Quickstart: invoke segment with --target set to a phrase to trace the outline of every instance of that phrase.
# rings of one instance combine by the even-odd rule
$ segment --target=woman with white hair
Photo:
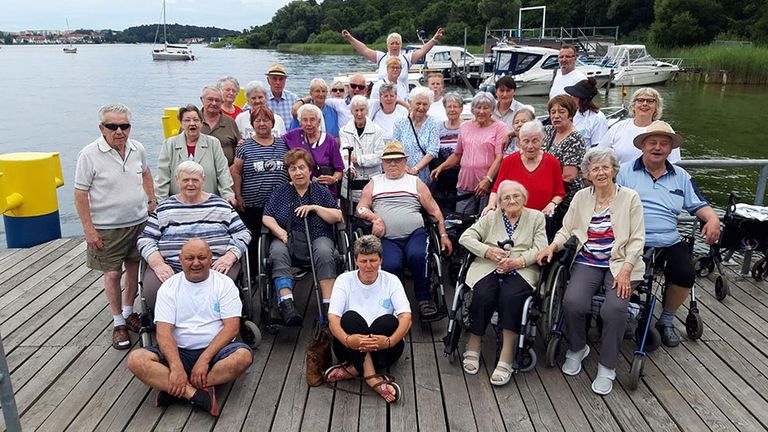
[[[242,108],[234,104],[234,102],[240,90],[240,85],[237,79],[231,76],[226,76],[218,80],[217,87],[222,91],[223,100],[221,104],[221,112],[234,120],[243,111]]]
[[[564,218],[562,228],[556,233],[552,243],[540,252],[536,259],[541,264],[544,258],[551,260],[555,252],[563,248],[566,241],[573,236],[577,237],[580,248],[571,269],[571,274],[562,302],[565,337],[569,345],[561,371],[568,375],[578,375],[582,368],[582,361],[589,355],[590,349],[587,343],[586,316],[592,313],[592,297],[601,289],[605,294],[605,300],[600,309],[602,328],[598,369],[591,387],[595,393],[605,395],[611,392],[616,375],[615,371],[628,317],[628,306],[631,293],[643,279],[645,267],[642,257],[645,240],[645,230],[642,203],[637,193],[629,188],[617,185],[615,181],[620,165],[613,150],[597,147],[588,151],[582,161],[581,170],[592,185],[577,192]]]
[[[408,110],[402,105],[398,104],[397,86],[385,82],[379,89],[378,97],[374,99],[369,100],[369,118],[384,131],[383,140],[388,141],[393,140],[394,132],[394,126],[398,119],[408,117]]]
[[[397,33],[392,33],[387,36],[387,52],[377,51],[370,49],[362,42],[353,37],[347,29],[343,29],[341,33],[342,37],[353,46],[358,53],[371,62],[376,64],[379,78],[384,79],[387,75],[386,63],[389,58],[399,58],[402,68],[398,79],[407,86],[408,82],[408,71],[413,63],[417,63],[423,59],[426,55],[435,45],[439,39],[443,34],[443,28],[438,28],[433,37],[429,40],[421,47],[411,52],[410,56],[401,52],[403,43],[401,35]]]
[[[297,113],[300,127],[292,130],[282,137],[288,149],[301,148],[310,153],[314,164],[311,168],[312,176],[316,178],[318,183],[327,186],[335,200],[337,193],[337,183],[341,181],[344,169],[344,164],[337,141],[332,135],[321,130],[323,115],[319,107],[311,104],[307,104],[300,107]]]
[[[266,107],[267,103],[267,91],[264,85],[261,81],[254,80],[246,84],[245,91],[246,100],[251,111],[260,106]],[[252,126],[249,111],[241,112],[236,118],[235,121],[240,132],[241,136],[241,140],[245,140],[251,137],[254,131]],[[272,135],[276,137],[283,136],[286,132],[286,127],[283,119],[278,115],[273,113],[274,119],[274,125],[272,131]]]
[[[431,161],[438,156],[439,146],[438,123],[427,114],[433,100],[433,93],[430,89],[423,87],[415,87],[410,94],[410,112],[408,117],[397,120],[394,126],[394,139],[402,143],[408,158],[408,173],[419,176],[426,184],[430,185],[429,174]]]
[[[213,255],[213,270],[228,274],[234,278],[239,268],[237,264],[251,239],[251,234],[230,204],[219,196],[204,191],[202,187],[206,179],[205,171],[202,165],[192,160],[187,160],[177,165],[173,173],[178,192],[159,204],[154,214],[150,215],[144,230],[137,240],[137,246],[148,266],[144,276],[144,294],[150,296],[148,300],[150,305],[154,305],[154,295],[161,284],[174,274],[182,270],[179,256],[182,245],[192,238],[201,238],[207,242]]]
[[[398,78],[402,69],[402,66],[399,59],[391,56],[386,62],[386,69],[387,73],[385,77],[380,79],[373,84],[371,96],[373,100],[378,97],[380,89],[383,84],[390,84],[396,86],[398,99],[404,101],[408,99],[409,90],[409,86],[407,82],[402,82]]]
[[[368,110],[368,100],[363,96],[357,95],[352,98],[349,107],[353,117],[340,131],[341,148],[346,167],[350,170],[353,181],[351,196],[353,202],[359,201],[363,184],[373,175],[381,173],[381,157],[384,149],[383,130],[367,118]],[[342,183],[341,196],[345,199],[348,195],[348,177],[344,176]],[[352,150],[350,155],[348,148]]]
[[[473,295],[470,307],[471,326],[469,330],[470,335],[463,357],[463,368],[466,373],[473,375],[478,373],[482,338],[494,312],[498,310],[498,325],[502,328],[503,341],[498,363],[490,379],[491,384],[500,386],[508,383],[513,372],[513,359],[517,336],[520,332],[525,301],[531,295],[539,277],[539,268],[535,259],[540,250],[546,247],[545,218],[541,212],[526,208],[528,193],[520,183],[508,180],[499,184],[497,209],[483,216],[462,234],[459,240],[460,244],[476,257],[467,272],[466,283],[472,287]],[[499,246],[499,242],[509,241],[511,245],[503,248]]]
[[[328,98],[329,87],[325,80],[318,78],[310,80],[310,95],[299,98],[292,108],[292,115],[295,117],[291,125],[291,130],[300,126],[297,114],[299,109],[302,105],[309,104],[313,105],[321,110],[323,117],[323,126],[321,129],[335,138],[339,138],[339,130],[349,119],[349,109],[344,100],[340,99]]]
[[[638,89],[633,93],[629,110],[630,118],[618,122],[611,126],[599,142],[598,146],[612,149],[622,163],[633,161],[640,157],[642,153],[634,144],[634,138],[641,134],[646,132],[648,127],[653,121],[661,119],[663,113],[664,103],[662,96],[653,88],[648,87]],[[672,150],[667,160],[671,163],[676,163],[681,160],[680,147]]]
[[[488,204],[488,197],[499,169],[502,160],[508,132],[505,123],[491,118],[496,105],[495,98],[488,92],[479,92],[472,98],[471,107],[474,119],[461,124],[456,150],[446,161],[432,171],[431,176],[432,180],[436,180],[442,171],[460,165],[457,188],[457,195],[473,195],[466,199],[457,202],[456,211],[463,214],[476,214]]]

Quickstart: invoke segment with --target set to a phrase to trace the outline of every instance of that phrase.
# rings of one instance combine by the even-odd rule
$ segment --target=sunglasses
[[[356,90],[363,90],[367,87],[366,85],[354,84],[349,84],[350,88]]]
[[[119,124],[110,123],[106,123],[102,125],[108,129],[112,131],[116,131],[118,128],[123,131],[127,130],[131,128],[131,124],[127,123]]]
[[[333,87],[332,92],[344,92],[344,89],[342,88],[334,88]]]

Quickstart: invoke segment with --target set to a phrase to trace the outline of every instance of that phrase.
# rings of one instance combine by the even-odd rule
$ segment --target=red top
[[[533,171],[529,171],[522,162],[520,151],[516,151],[503,159],[498,175],[491,192],[496,192],[500,183],[505,180],[513,180],[522,184],[528,190],[528,199],[526,207],[541,211],[556,196],[564,197],[565,193],[560,162],[550,154],[545,152],[540,163]]]
[[[234,120],[235,118],[236,120],[237,115],[243,112],[242,108],[236,105],[233,105],[235,109],[234,112],[226,112],[222,106],[221,111],[223,113]]]

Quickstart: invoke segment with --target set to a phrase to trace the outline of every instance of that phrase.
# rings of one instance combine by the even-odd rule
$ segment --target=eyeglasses
[[[650,98],[637,98],[633,101],[639,104],[647,103],[648,104],[654,104],[656,103],[656,99]]]
[[[597,174],[601,172],[605,172],[607,173],[612,171],[614,167],[610,166],[594,166],[589,169],[589,172],[593,174]]]
[[[364,90],[367,86],[363,84],[349,84],[350,88],[356,90]]]
[[[344,89],[342,88],[334,88],[333,87],[332,92],[337,93],[335,92],[339,92],[343,93],[344,91]]]
[[[389,66],[388,67],[388,68],[393,69],[402,69],[402,66],[396,65],[391,65]]]
[[[210,102],[221,103],[223,100],[220,98],[210,97],[201,98],[206,102]]]
[[[104,123],[103,126],[108,129],[112,131],[116,131],[118,128],[123,131],[127,130],[131,128],[131,124],[127,123],[118,124],[110,123]]]

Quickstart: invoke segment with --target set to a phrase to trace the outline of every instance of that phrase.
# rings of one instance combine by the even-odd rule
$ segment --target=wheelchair
[[[277,306],[278,300],[271,272],[272,268],[272,261],[269,256],[269,245],[274,237],[266,226],[262,226],[261,234],[258,241],[257,272],[256,278],[259,295],[254,297],[258,302],[260,309],[260,324],[268,332],[275,335],[285,324],[280,317]],[[334,225],[334,242],[336,246],[335,256],[337,275],[353,269],[353,259],[347,229],[343,221]],[[322,302],[319,283],[316,276],[311,247],[309,263],[293,260],[293,264],[301,271],[311,272],[313,279],[313,288],[316,294],[318,309],[322,311],[321,306]],[[307,244],[311,245],[308,229],[305,218],[305,234],[308,238]],[[327,325],[321,312],[319,318],[321,325]]]
[[[259,314],[259,303],[253,292],[249,264],[249,256],[247,247],[239,261],[240,270],[234,281],[238,289],[243,308],[240,323],[240,340],[255,350],[261,343],[262,335],[256,321]],[[139,269],[139,288],[138,292],[142,309],[140,316],[141,324],[139,335],[141,346],[144,347],[152,345],[152,333],[155,329],[154,320],[154,301],[157,293],[151,293],[153,297],[149,297],[144,287],[143,275],[147,271],[152,271],[144,260],[140,260]]]
[[[534,288],[533,293],[525,300],[521,328],[517,341],[513,363],[513,373],[528,372],[534,369],[537,363],[537,357],[534,347],[535,341],[539,333],[539,327],[540,323],[547,313],[546,306],[549,300],[549,292],[545,291],[558,268],[552,264],[548,264],[541,268],[538,282]],[[458,279],[449,316],[447,333],[443,340],[444,347],[443,354],[452,364],[458,357],[458,347],[463,329],[469,328],[469,306],[471,302],[472,290],[466,283],[466,275],[475,257],[468,251],[463,259],[458,275]],[[496,324],[497,315],[495,314],[491,321],[496,338],[496,355],[497,361],[501,351],[501,330]],[[512,242],[510,240],[498,243],[500,248],[504,249],[504,243]]]

